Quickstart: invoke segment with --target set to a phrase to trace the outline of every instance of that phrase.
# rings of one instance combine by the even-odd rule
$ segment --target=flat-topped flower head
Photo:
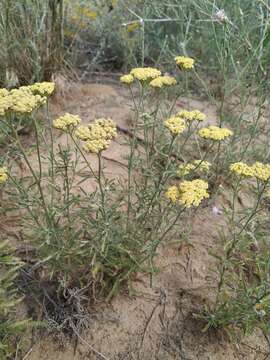
[[[185,129],[186,128],[184,119],[183,119],[179,117],[172,117],[165,120],[164,124],[166,128],[170,131],[172,135],[176,136],[182,133]]]
[[[45,97],[38,95],[33,94],[30,90],[29,87],[22,87],[18,89],[14,89],[10,91],[8,96],[3,98],[10,103],[9,104],[9,111],[14,112],[20,114],[31,113],[35,110],[41,106],[45,104],[46,100]]]
[[[34,84],[29,86],[30,91],[34,94],[36,94],[42,96],[47,96],[45,97],[51,96],[55,89],[55,84],[52,82],[39,82],[41,83],[36,83]]]
[[[61,116],[53,121],[53,126],[57,129],[67,132],[67,131],[71,131],[75,129],[81,122],[81,120],[79,116],[78,115],[74,115],[67,113],[65,115]]]
[[[183,181],[183,182],[179,184],[179,201],[184,207],[188,208],[192,206],[199,206],[203,199],[209,198],[209,193],[207,192],[208,188],[208,183],[202,180],[198,179],[191,181]]]
[[[112,119],[101,118],[96,120],[92,123],[87,126],[79,126],[75,132],[75,136],[81,140],[85,141],[83,148],[86,152],[98,154],[100,152],[108,148],[111,140],[116,137],[117,133],[116,124]]]
[[[177,84],[177,82],[175,78],[174,77],[165,75],[166,76],[160,76],[152,80],[149,85],[154,88],[162,88],[164,86],[173,86]]]
[[[221,141],[233,135],[233,132],[230,130],[226,128],[222,128],[215,126],[210,126],[207,128],[203,128],[199,130],[199,136],[205,139],[208,139],[216,141]]]
[[[144,67],[140,68],[135,68],[131,70],[130,74],[136,79],[143,82],[146,81],[154,79],[161,75],[161,73],[158,69],[150,67]]]
[[[265,182],[269,180],[270,178],[270,164],[265,164],[258,162],[255,163],[255,164],[251,166],[252,172],[253,170],[253,175],[257,180]]]
[[[232,164],[231,164],[229,168],[231,172],[232,172],[236,175],[242,177],[253,177],[254,175],[254,169],[250,166],[246,164],[243,162],[237,162]]]
[[[177,65],[178,65],[181,70],[185,70],[186,71],[190,70],[194,68],[194,62],[195,62],[193,58],[182,56],[177,56],[176,58],[175,56],[175,61]]]
[[[200,111],[198,110],[194,110],[190,111],[186,110],[182,110],[176,115],[183,118],[187,121],[202,121],[206,120],[206,115]]]
[[[192,206],[199,206],[203,199],[209,198],[209,193],[207,192],[208,188],[208,183],[199,179],[191,181],[184,181],[177,186],[173,186],[169,187],[165,195],[168,199],[174,203],[179,203],[188,209]]]
[[[2,183],[6,182],[6,181],[8,177],[7,172],[7,168],[5,167],[0,167],[0,183]]]
[[[124,84],[130,85],[134,82],[134,78],[133,75],[129,74],[127,74],[120,77],[120,82],[122,82]]]
[[[181,165],[178,168],[177,174],[180,176],[185,176],[189,174],[194,171],[203,172],[208,172],[210,169],[211,165],[209,162],[200,160],[194,160],[193,162]]]

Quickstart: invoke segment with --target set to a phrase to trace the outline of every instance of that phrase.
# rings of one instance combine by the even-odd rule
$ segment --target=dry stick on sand
[[[100,352],[97,350],[90,344],[84,339],[81,337],[77,330],[74,324],[73,324],[74,326],[72,326],[73,330],[75,334],[82,343],[89,347],[89,348],[93,353],[94,351],[94,354],[104,360],[111,360],[108,358]]]

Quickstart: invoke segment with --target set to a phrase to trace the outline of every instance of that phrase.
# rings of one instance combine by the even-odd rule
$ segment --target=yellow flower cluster
[[[8,178],[7,173],[7,168],[5,167],[0,167],[0,183],[2,183],[6,182],[7,178]]]
[[[67,113],[65,115],[61,116],[53,121],[53,125],[55,128],[66,132],[69,131],[73,130],[81,121],[80,117],[78,115],[74,115]]]
[[[167,198],[174,203],[176,203],[179,198],[179,191],[178,187],[174,185],[174,186],[169,187],[165,195],[166,195]]]
[[[102,118],[101,119],[97,119],[94,123],[87,126],[81,126],[76,130],[75,135],[76,137],[85,142],[83,147],[86,152],[93,153],[98,153],[101,151],[106,149],[109,145],[111,140],[116,137],[117,133],[116,124],[110,119],[106,119]]]
[[[180,165],[178,168],[177,174],[180,176],[185,176],[189,174],[193,171],[196,170],[200,171],[201,172],[208,172],[210,169],[211,165],[209,162],[200,160],[195,160],[191,163],[185,164],[184,165]]]
[[[6,89],[0,89],[0,116],[4,116],[8,112],[14,112],[19,114],[30,113],[35,110],[42,105],[46,103],[46,97],[51,95],[55,87],[54,83],[46,82],[41,83],[37,83],[33,85],[20,87],[20,88],[9,91]]]
[[[242,162],[238,162],[231,164],[229,170],[237,175],[245,177],[253,177],[254,173],[254,172],[251,166],[249,166],[246,164]]]
[[[190,58],[191,57],[178,56],[176,58],[175,56],[175,61],[178,66],[183,70],[191,70],[194,66],[194,59]]]
[[[207,128],[203,128],[199,130],[199,136],[206,139],[210,139],[215,141],[219,141],[223,140],[228,137],[233,135],[233,132],[230,130],[226,128],[222,128],[215,126],[210,126]]]
[[[166,128],[170,131],[172,135],[178,135],[182,133],[185,129],[186,128],[184,119],[183,119],[179,117],[172,117],[165,120],[164,124]]]
[[[39,95],[35,95],[29,90],[31,89],[24,89],[19,88],[19,89],[12,89],[7,97],[7,101],[11,102],[10,103],[9,110],[12,112],[23,114],[26,113],[30,113],[42,105],[46,104],[46,98]]]
[[[256,179],[264,182],[269,180],[270,178],[270,164],[265,164],[258,162],[250,166],[242,162],[238,162],[230,165],[230,171],[240,176],[247,177],[252,177],[256,178]]]
[[[270,178],[270,164],[265,164],[258,162],[256,162],[256,163],[252,165],[252,170],[254,175],[253,176],[257,179],[264,182],[269,180]]]
[[[51,96],[55,89],[55,84],[52,82],[42,82],[40,83],[36,83],[32,85],[29,86],[30,91],[34,94],[37,94],[41,96],[47,96],[45,97]]]
[[[89,128],[89,126],[86,126],[82,125],[77,128],[75,132],[75,136],[79,139],[83,141],[85,141],[90,138],[91,138],[91,132]]]
[[[208,188],[208,183],[202,180],[198,179],[191,181],[184,181],[177,186],[173,186],[168,189],[166,193],[166,197],[174,203],[178,202],[184,206],[184,207],[188,208],[192,206],[199,206],[203,199],[209,198],[209,193],[207,192]]]
[[[125,84],[129,85],[134,82],[134,78],[133,75],[129,74],[125,74],[127,75],[124,75],[120,77],[120,81]]]
[[[162,88],[164,86],[173,86],[177,84],[177,82],[175,78],[174,77],[165,75],[166,76],[160,76],[152,80],[149,85],[154,88]]]
[[[136,79],[140,81],[145,81],[154,79],[160,76],[161,76],[161,72],[157,69],[150,67],[143,67],[141,68],[135,68],[131,70],[130,74]]]
[[[176,115],[183,118],[188,121],[202,121],[206,120],[206,115],[200,111],[198,110],[189,111],[187,110],[182,110]]]

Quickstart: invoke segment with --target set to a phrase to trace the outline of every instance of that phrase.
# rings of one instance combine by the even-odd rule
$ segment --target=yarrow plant
[[[102,296],[112,297],[123,283],[130,284],[135,273],[142,271],[150,275],[151,286],[155,270],[155,261],[159,246],[173,239],[181,240],[182,219],[186,213],[191,214],[200,206],[207,203],[214,192],[219,168],[218,164],[224,165],[222,152],[234,134],[232,130],[219,126],[201,127],[207,116],[197,109],[180,109],[170,103],[169,88],[177,92],[177,84],[181,82],[181,71],[179,77],[164,75],[159,69],[146,67],[132,69],[129,74],[121,76],[120,81],[129,91],[133,104],[132,124],[125,139],[127,150],[124,159],[125,170],[121,176],[112,176],[107,171],[104,151],[109,150],[118,135],[117,119],[105,118],[90,119],[88,123],[78,115],[67,113],[52,119],[49,113],[49,99],[54,91],[54,84],[45,82],[12,90],[0,89],[0,106],[1,120],[5,125],[6,135],[26,168],[22,175],[12,156],[7,156],[0,169],[0,182],[9,189],[4,194],[22,214],[21,226],[24,240],[36,248],[34,263],[38,281],[45,280],[54,284],[56,293],[68,294],[74,288],[81,288],[93,299]],[[242,162],[230,162],[228,179],[233,178],[235,189],[234,201],[243,180],[257,181],[258,201],[253,215],[248,215],[236,225],[234,211],[229,223],[233,225],[233,236],[220,271],[219,294],[222,289],[227,268],[226,261],[230,260],[240,236],[258,211],[261,200],[268,189],[268,181],[270,177],[270,166],[257,162],[250,166]],[[32,124],[35,138],[33,146],[36,150],[33,155],[22,141],[19,131],[21,118]],[[181,70],[191,70],[194,66],[194,59],[178,57],[176,61]],[[48,123],[44,125],[41,121],[44,108]],[[195,148],[195,160],[191,148]]]

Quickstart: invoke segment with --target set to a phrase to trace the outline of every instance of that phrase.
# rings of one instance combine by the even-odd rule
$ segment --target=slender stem
[[[93,169],[85,155],[76,141],[71,131],[69,134],[74,144],[80,153],[87,165],[90,170],[90,171],[95,179],[98,181],[98,177],[95,173]]]

